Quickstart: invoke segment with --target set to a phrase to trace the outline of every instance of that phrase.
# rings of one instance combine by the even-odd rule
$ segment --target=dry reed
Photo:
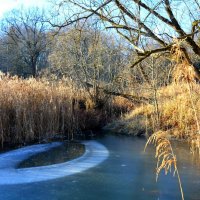
[[[53,81],[43,78],[33,79],[35,78],[24,79],[14,76],[14,77],[0,73],[0,139],[2,148],[5,143],[12,144],[21,144],[34,141],[45,141],[52,138],[58,137],[66,137],[69,139],[73,139],[75,133],[102,127],[106,121],[109,121],[113,114],[118,115],[122,112],[126,111],[130,108],[131,104],[124,100],[118,97],[105,102],[103,108],[99,109],[94,108],[94,104],[83,89],[78,89],[68,80],[64,80],[64,79]]]
[[[17,77],[12,77],[1,75],[0,82],[0,125],[1,143],[3,147],[4,142],[13,143],[22,143],[35,140],[41,140],[55,136],[57,134],[64,134],[70,130],[70,123],[72,116],[72,110],[71,101],[72,95],[71,88],[65,86],[61,83],[57,83],[56,85],[52,84],[45,80],[38,80],[31,78],[24,80]]]
[[[184,200],[184,195],[181,181],[179,173],[177,166],[177,162],[176,155],[174,154],[172,146],[168,138],[167,139],[168,135],[167,133],[162,131],[158,131],[150,136],[146,144],[145,149],[146,149],[148,144],[150,144],[150,143],[155,145],[156,151],[155,157],[157,158],[156,177],[156,181],[162,169],[164,169],[166,175],[168,172],[172,172],[173,169],[173,175],[177,175],[179,183],[180,190],[181,194],[182,200]]]

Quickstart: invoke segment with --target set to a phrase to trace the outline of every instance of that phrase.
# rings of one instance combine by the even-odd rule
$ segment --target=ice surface
[[[50,180],[59,178],[77,173],[79,173],[97,165],[104,161],[109,155],[109,153],[105,146],[95,141],[86,141],[82,142],[85,146],[85,153],[80,157],[70,161],[58,164],[54,164],[52,165],[35,167],[18,169],[16,168],[19,163],[31,156],[36,154],[40,152],[46,151],[50,149],[58,146],[63,143],[55,142],[48,144],[44,144],[34,145],[15,150],[6,153],[0,154],[0,185],[4,185],[19,184],[37,182]]]

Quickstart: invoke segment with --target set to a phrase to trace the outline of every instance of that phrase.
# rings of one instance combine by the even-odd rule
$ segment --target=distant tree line
[[[70,1],[59,1],[55,16],[50,17],[50,13],[44,11],[36,8],[14,10],[6,14],[1,22],[0,49],[0,71],[14,75],[18,75],[25,78],[31,76],[35,77],[40,76],[55,77],[58,79],[65,77],[69,83],[73,82],[76,87],[84,89],[92,100],[98,102],[102,91],[115,94],[126,93],[135,92],[139,84],[144,83],[153,89],[156,79],[156,87],[165,85],[171,82],[175,65],[181,75],[176,79],[181,79],[188,70],[193,70],[192,78],[199,79],[200,77],[198,69],[200,49],[198,40],[199,36],[200,24],[198,13],[196,11],[200,9],[198,1],[194,0],[190,0],[193,6],[189,8],[187,2],[180,3],[187,11],[184,15],[186,20],[191,22],[184,26],[181,21],[178,15],[180,11],[175,12],[175,6],[174,2],[166,0],[161,2],[129,1],[122,2],[118,0],[114,1],[110,0],[104,2],[94,1],[68,0]],[[181,69],[183,64],[189,67]],[[64,13],[60,17],[58,13]],[[71,9],[71,13],[67,11]]]

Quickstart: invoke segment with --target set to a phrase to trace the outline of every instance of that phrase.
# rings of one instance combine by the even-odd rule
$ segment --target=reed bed
[[[57,83],[56,85],[52,84],[45,80],[38,80],[31,78],[24,80],[20,78],[16,77],[12,77],[1,75],[0,82],[0,135],[2,147],[5,142],[12,143],[23,143],[36,140],[40,141],[46,138],[54,137],[57,134],[66,134],[66,131],[70,130],[72,115],[72,105],[71,107],[72,92],[71,88],[65,86],[61,83]]]
[[[131,104],[125,100],[118,97],[110,98],[105,101],[102,109],[96,109],[84,90],[78,89],[74,87],[73,83],[66,82],[66,80],[49,81],[44,78],[34,79],[36,78],[23,79],[16,76],[13,77],[5,74],[0,74],[0,137],[1,147],[5,144],[25,144],[29,142],[38,142],[47,141],[57,137],[62,138],[64,137],[70,140],[80,133],[82,136],[82,132],[86,130],[92,130],[98,128],[100,128],[114,116],[120,115],[121,112],[124,112],[130,109]]]
[[[199,134],[200,106],[200,98],[199,100],[200,92],[200,85],[195,83],[183,83],[175,84],[175,83],[166,87],[160,88],[157,93],[158,93],[157,101],[158,101],[158,114],[153,104],[141,105],[125,116],[124,120],[130,121],[139,116],[143,116],[143,126],[151,127],[151,131],[156,131],[156,125],[155,115],[159,114],[159,125],[157,128],[168,133],[169,136],[178,139],[190,139]],[[152,132],[148,133],[151,134]]]

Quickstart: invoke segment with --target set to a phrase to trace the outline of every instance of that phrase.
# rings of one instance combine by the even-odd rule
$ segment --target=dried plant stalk
[[[173,62],[174,60],[176,64],[174,68],[173,73],[172,75],[175,82],[190,82],[199,81],[200,79],[200,74],[198,70],[194,67],[191,61],[185,48],[182,47],[182,43],[184,43],[184,40],[176,40],[175,43],[171,49],[171,58]]]
[[[157,158],[156,177],[156,182],[158,179],[158,177],[162,169],[163,170],[164,170],[166,175],[168,172],[172,172],[172,168],[173,170],[173,174],[176,175],[177,175],[180,189],[182,200],[184,200],[184,195],[181,181],[179,173],[177,166],[177,160],[170,142],[167,136],[166,132],[160,131],[158,131],[150,136],[145,146],[145,151],[149,144],[154,144],[156,148],[156,152],[155,157]]]

